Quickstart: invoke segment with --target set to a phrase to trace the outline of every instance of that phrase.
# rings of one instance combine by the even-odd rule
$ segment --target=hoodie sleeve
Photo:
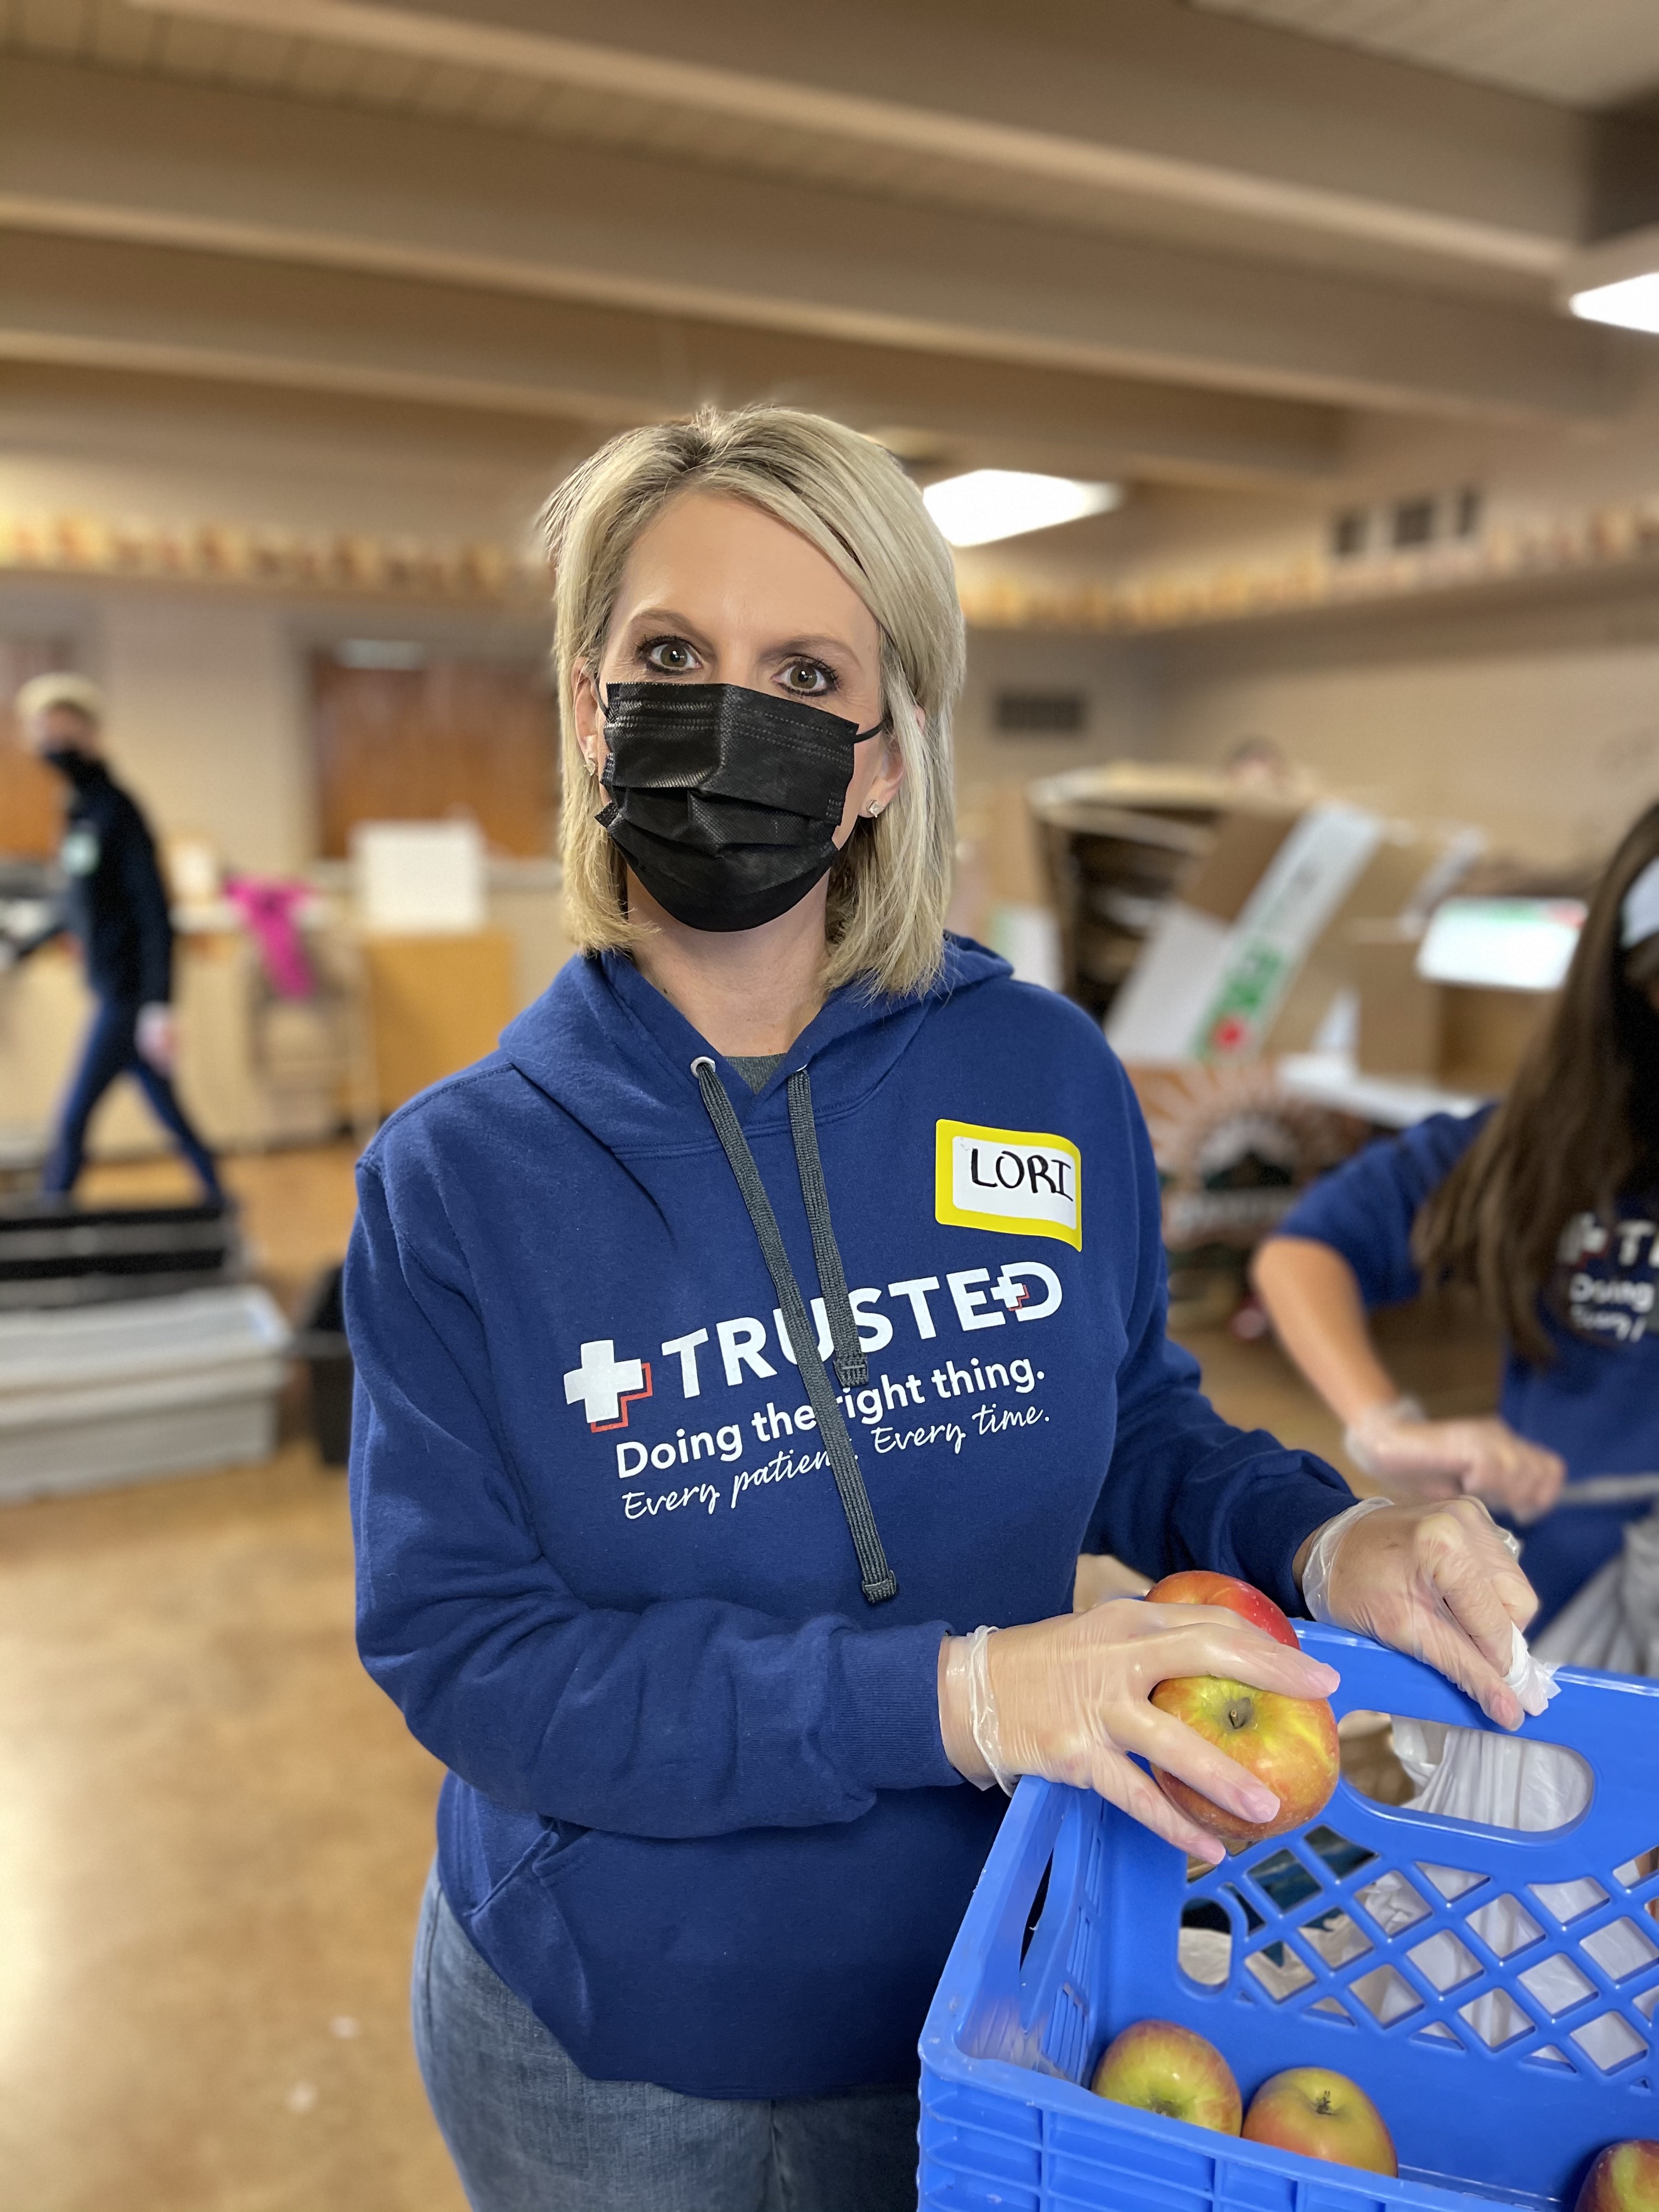
[[[1275,1235],[1322,1243],[1335,1251],[1352,1267],[1368,1309],[1400,1303],[1417,1296],[1421,1281],[1411,1248],[1416,1215],[1490,1120],[1490,1107],[1468,1117],[1435,1115],[1396,1137],[1374,1143],[1317,1182],[1279,1224]]]
[[[122,808],[118,829],[120,845],[120,879],[136,945],[139,1004],[167,1003],[171,999],[173,936],[167,896],[151,834],[140,810],[128,800]]]
[[[1339,1474],[1311,1454],[1285,1448],[1264,1431],[1243,1431],[1221,1419],[1200,1390],[1198,1363],[1166,1335],[1167,1291],[1157,1176],[1144,1121],[1121,1076],[1133,1154],[1137,1277],[1129,1317],[1129,1342],[1118,1376],[1118,1425],[1110,1465],[1085,1547],[1109,1552],[1152,1577],[1196,1567],[1235,1575],[1262,1590],[1291,1614],[1304,1609],[1291,1569],[1304,1538],[1354,1501]]]
[[[854,1820],[872,1808],[877,1790],[960,1784],[942,1750],[937,1711],[936,1658],[948,1625],[867,1628],[836,1615],[797,1623],[716,1601],[668,1601],[635,1612],[584,1604],[562,1581],[540,1545],[491,1424],[489,1352],[459,1249],[433,1222],[427,1192],[416,1240],[374,1164],[365,1164],[345,1279],[348,1322],[357,1370],[351,1464],[360,1651],[369,1673],[402,1711],[413,1734],[447,1766],[503,1807],[619,1833],[666,1838]]]

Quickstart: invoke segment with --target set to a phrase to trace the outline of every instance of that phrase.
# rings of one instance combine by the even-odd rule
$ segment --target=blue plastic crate
[[[1659,1683],[1562,1671],[1560,1694],[1526,1736],[1566,1745],[1590,1765],[1595,1787],[1584,1814],[1553,1833],[1522,1834],[1371,1803],[1343,1782],[1318,1820],[1188,1881],[1184,1857],[1091,1794],[1030,1779],[1020,1784],[955,1943],[922,2036],[920,2203],[928,2212],[1471,2212],[1471,2200],[1540,2212],[1570,2205],[1594,2153],[1612,2141],[1659,2135],[1651,2015],[1659,2001],[1659,1875],[1642,1871],[1659,1840]],[[1218,2045],[1246,2098],[1281,2068],[1316,2063],[1348,2074],[1374,2099],[1395,2136],[1403,2168],[1398,2182],[1304,2159],[1097,2100],[1083,2086],[1113,2035],[1149,2015],[1183,2022]],[[1336,1711],[1370,1709],[1484,1727],[1468,1700],[1430,1669],[1358,1637],[1314,1627],[1302,1639],[1342,1673]],[[1202,1935],[1201,1982],[1177,1962],[1182,1919]]]

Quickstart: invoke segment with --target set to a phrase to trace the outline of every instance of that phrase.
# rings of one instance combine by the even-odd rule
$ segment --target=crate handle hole
[[[1394,1715],[1384,1735],[1366,1740],[1370,1748],[1366,1761],[1345,1765],[1343,1784],[1364,1801],[1386,1806],[1397,1819],[1476,1818],[1468,1807],[1496,1801],[1516,1817],[1480,1815],[1479,1826],[1494,1833],[1533,1835],[1561,1832],[1584,1818],[1594,1794],[1594,1771],[1581,1754],[1564,1746]],[[1636,1881],[1659,1869],[1659,1848],[1628,1863]]]

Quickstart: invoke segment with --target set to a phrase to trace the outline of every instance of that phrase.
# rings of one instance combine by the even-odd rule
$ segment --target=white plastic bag
[[[1586,1667],[1603,1671],[1652,1676],[1659,1674],[1659,1512],[1628,1524],[1622,1548],[1566,1605],[1539,1640],[1536,1656],[1553,1663]]]
[[[1396,1716],[1393,1724],[1394,1749],[1416,1787],[1410,1808],[1534,1833],[1561,1828],[1579,1816],[1589,1802],[1593,1781],[1586,1763],[1562,1747]],[[1562,1663],[1638,1674],[1659,1673],[1659,1516],[1650,1516],[1627,1528],[1624,1548],[1559,1614],[1530,1656],[1553,1697],[1553,1674]],[[1504,1897],[1484,1908],[1480,1934],[1504,1957],[1539,1939],[1539,1925],[1516,1899]],[[1565,2011],[1583,1996],[1583,1979],[1565,1956],[1553,1956],[1529,1970],[1528,1987],[1549,2012]],[[1616,1978],[1645,1964],[1652,1954],[1644,1938],[1621,1921],[1600,1931],[1600,1963]],[[1589,1878],[1535,1887],[1540,1903],[1565,1923],[1605,1901],[1601,1885]],[[1512,2000],[1499,1990],[1478,1998],[1467,2014],[1472,2026],[1494,2045],[1514,2031]],[[1448,1933],[1430,1939],[1413,1956],[1437,1987],[1453,1985],[1461,1972],[1457,1940]],[[1592,2059],[1601,2058],[1592,2040],[1607,2024],[1596,2021],[1577,2034]],[[1611,2063],[1623,2054],[1622,2046],[1610,2047],[1601,2063]],[[1370,1907],[1385,1926],[1384,1911]]]

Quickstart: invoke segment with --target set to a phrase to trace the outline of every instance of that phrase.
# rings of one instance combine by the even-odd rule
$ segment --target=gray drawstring
[[[837,1400],[816,1349],[816,1335],[787,1252],[768,1193],[712,1058],[702,1056],[691,1063],[703,1102],[732,1169],[768,1267],[805,1391],[824,1443],[859,1562],[863,1594],[872,1605],[896,1596],[897,1581],[888,1563],[856,1455]],[[827,1195],[811,1118],[810,1091],[803,1072],[790,1079],[789,1093],[792,1127],[817,1260],[842,1374],[840,1313],[844,1310],[856,1348],[856,1327],[829,1218]],[[804,1152],[796,1107],[796,1080],[799,1080],[811,1152]],[[826,1271],[826,1255],[833,1268],[833,1281]],[[859,1353],[860,1380],[866,1370]]]
[[[792,1072],[787,1083],[787,1098],[793,1139],[817,1273],[826,1304],[838,1378],[844,1389],[864,1386],[868,1370],[848,1290],[841,1256],[835,1239],[813,1118],[809,1075],[805,1068]]]

